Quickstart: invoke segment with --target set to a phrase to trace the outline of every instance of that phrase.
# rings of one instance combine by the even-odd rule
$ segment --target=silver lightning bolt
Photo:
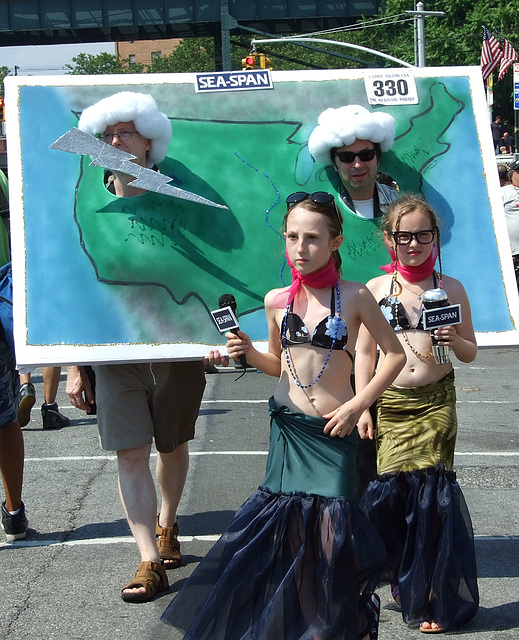
[[[173,179],[150,169],[141,166],[131,161],[136,158],[131,154],[116,148],[93,136],[76,128],[71,129],[52,144],[50,148],[93,157],[92,165],[134,176],[136,179],[129,184],[147,191],[152,191],[202,204],[224,209],[228,209],[226,205],[219,204],[193,193],[168,184]]]

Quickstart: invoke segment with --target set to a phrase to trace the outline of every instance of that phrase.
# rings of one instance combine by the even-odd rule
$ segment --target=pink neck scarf
[[[421,281],[432,275],[438,255],[438,250],[436,245],[433,246],[433,250],[425,262],[418,266],[411,266],[403,265],[396,260],[396,255],[394,249],[386,243],[386,247],[391,257],[391,264],[380,266],[379,268],[389,274],[394,273],[395,269],[400,273],[405,280],[412,283]]]
[[[294,268],[286,254],[285,254],[292,273],[292,283],[288,289],[277,294],[274,299],[273,304],[273,308],[283,308],[290,304],[298,294],[303,284],[309,287],[318,289],[335,286],[339,279],[339,274],[335,266],[333,256],[331,256],[329,261],[325,267],[314,273],[307,275],[302,275]]]

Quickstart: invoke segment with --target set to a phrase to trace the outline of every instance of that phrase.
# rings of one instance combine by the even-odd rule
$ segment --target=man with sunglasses
[[[119,492],[125,513],[140,554],[140,563],[134,577],[121,591],[122,599],[129,602],[145,602],[168,588],[167,570],[180,566],[182,561],[176,517],[189,466],[188,441],[194,437],[195,425],[205,385],[203,361],[184,362],[124,363],[95,365],[95,399],[88,376],[83,367],[69,367],[67,393],[73,405],[90,413],[95,400],[97,405],[98,426],[102,449],[117,451]],[[143,167],[154,168],[165,159],[172,135],[171,125],[167,116],[159,111],[152,95],[124,91],[105,98],[84,110],[78,124],[79,129],[99,138],[112,147],[133,155],[132,162]],[[101,180],[98,197],[104,205],[97,208],[98,216],[121,205],[118,199],[129,197],[144,221],[147,210],[155,211],[154,204],[171,208],[176,205],[170,196],[162,196],[133,185],[136,176],[115,170],[108,178],[105,190]],[[161,507],[157,517],[157,494],[150,465],[152,441],[157,449],[156,479],[160,489]]]
[[[394,119],[387,114],[378,112],[372,113],[359,105],[350,105],[336,109],[329,108],[318,117],[319,125],[313,130],[308,143],[309,150],[315,160],[325,165],[332,165],[340,180],[339,193],[341,200],[351,211],[364,218],[378,218],[383,214],[391,202],[397,199],[399,194],[396,188],[376,182],[382,152],[390,149],[394,139]]]

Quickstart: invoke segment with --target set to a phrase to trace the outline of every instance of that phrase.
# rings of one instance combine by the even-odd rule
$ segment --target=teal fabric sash
[[[323,428],[327,421],[324,419],[290,411],[287,407],[277,407],[272,397],[269,401],[269,412],[271,416],[270,447],[267,462],[266,475],[262,486],[275,493],[301,493],[332,497],[342,496],[353,500],[355,495],[356,481],[356,451],[358,435],[356,430],[344,438],[332,437],[323,433]]]

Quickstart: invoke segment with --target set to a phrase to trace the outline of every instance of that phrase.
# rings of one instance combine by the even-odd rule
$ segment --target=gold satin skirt
[[[426,386],[402,388],[391,385],[377,401],[377,472],[381,474],[429,468],[442,464],[449,470],[453,470],[454,454],[457,432],[456,395],[453,370],[440,379]]]

